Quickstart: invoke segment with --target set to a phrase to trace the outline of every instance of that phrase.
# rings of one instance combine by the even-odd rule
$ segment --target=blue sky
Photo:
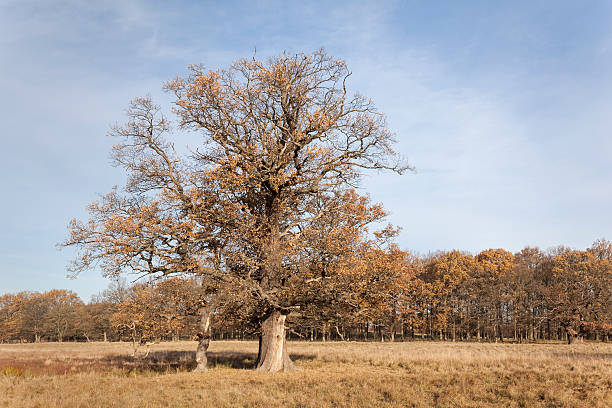
[[[160,86],[195,62],[214,68],[228,65],[234,59],[251,56],[255,47],[260,58],[287,52],[311,52],[324,46],[331,55],[345,59],[353,73],[349,87],[370,97],[388,117],[389,126],[397,134],[398,148],[418,170],[414,175],[371,174],[362,183],[374,201],[383,202],[391,213],[389,221],[404,228],[398,242],[403,248],[421,253],[455,248],[475,252],[492,247],[516,251],[527,245],[545,248],[561,244],[585,249],[597,238],[612,236],[612,3],[603,1],[422,2],[328,2],[246,1],[242,2],[48,1],[0,0],[0,106],[2,153],[0,168],[3,195],[0,206],[0,293],[57,288],[76,290],[85,300],[108,285],[96,270],[67,280],[65,266],[74,253],[70,250],[58,251],[54,245],[66,236],[69,219],[86,217],[86,205],[124,180],[121,171],[110,167],[109,154],[113,141],[105,134],[112,123],[123,121],[123,111],[132,97],[149,94],[164,105],[169,99]]]

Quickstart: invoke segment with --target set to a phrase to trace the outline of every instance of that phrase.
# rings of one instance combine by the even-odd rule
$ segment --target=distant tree
[[[172,340],[179,340],[181,335],[185,333],[185,329],[193,326],[190,321],[194,316],[198,314],[200,305],[203,297],[201,284],[192,279],[175,278],[177,277],[158,281],[154,286],[154,290],[157,295],[155,298],[159,303],[156,307],[159,311],[162,323],[166,331],[172,338]]]
[[[451,336],[454,341],[457,335],[457,325],[461,325],[463,316],[462,312],[467,306],[467,292],[465,283],[470,273],[474,268],[474,256],[464,254],[457,250],[449,252],[441,253],[429,259],[425,264],[420,278],[424,280],[430,300],[429,307],[434,323],[432,329],[439,331],[439,336],[442,340],[443,333],[450,324],[451,328]]]
[[[19,312],[17,297],[12,294],[5,294],[0,296],[0,343],[6,342],[16,337],[21,326],[21,316]]]
[[[364,245],[357,259],[347,265],[350,269],[344,271],[349,280],[346,292],[352,297],[354,309],[352,318],[358,317],[372,323],[377,330],[380,340],[384,341],[385,334],[394,340],[396,330],[402,326],[402,314],[405,310],[405,292],[410,285],[414,274],[409,261],[410,255],[394,245],[385,248],[369,245]]]
[[[599,334],[607,339],[612,335],[612,242],[603,239],[599,239],[587,250],[594,258],[593,262],[594,266],[594,274],[597,278],[596,292],[595,293],[596,302],[594,306],[594,313],[597,322],[594,327],[592,325],[591,331]]]
[[[111,317],[111,323],[122,338],[131,341],[134,347],[134,354],[137,354],[140,345],[165,340],[178,340],[188,329],[192,329],[196,326],[195,317],[200,309],[201,285],[193,280],[177,278],[169,278],[161,281],[137,284],[132,287],[121,302],[114,308],[115,312]],[[193,333],[188,337],[193,337]]]
[[[131,289],[124,279],[117,277],[118,278],[112,279],[107,289],[96,295],[92,296],[92,300],[91,303],[103,303],[105,302],[114,304],[118,304],[122,302],[130,293]]]
[[[586,250],[590,252],[599,260],[608,262],[612,261],[612,243],[604,238],[595,241],[590,248]]]
[[[357,184],[362,169],[387,169],[400,172],[406,169],[392,148],[393,138],[383,117],[369,100],[359,95],[349,96],[345,84],[350,74],[344,62],[319,51],[311,55],[282,55],[264,62],[253,59],[237,61],[227,69],[208,71],[200,66],[193,66],[188,77],[174,79],[165,88],[174,94],[180,129],[194,131],[203,138],[203,146],[193,152],[191,159],[179,155],[165,138],[170,130],[169,122],[149,99],[135,99],[128,111],[129,123],[112,131],[122,140],[114,148],[115,162],[127,170],[129,179],[124,192],[115,191],[91,206],[89,222],[71,222],[71,235],[64,244],[77,246],[82,250],[71,267],[75,273],[89,268],[98,261],[107,275],[115,276],[124,271],[155,275],[186,274],[198,275],[207,280],[241,289],[245,304],[258,305],[252,309],[261,337],[258,370],[283,371],[292,367],[284,342],[286,317],[299,306],[287,292],[294,283],[305,270],[293,265],[302,250],[302,238],[329,209],[312,205]]]
[[[167,333],[163,318],[161,315],[159,298],[152,285],[144,284],[138,284],[133,287],[129,295],[124,298],[122,302],[118,304],[116,311],[111,318],[111,323],[115,329],[119,334],[121,339],[131,341],[133,348],[133,355],[136,356],[142,344],[149,344],[158,340]]]
[[[78,309],[83,306],[83,303],[76,293],[63,289],[61,290],[53,290],[43,293],[42,296],[48,305],[44,318],[45,319],[44,326],[47,332],[55,337],[61,343],[66,336],[75,335],[79,318],[78,313]]]
[[[83,336],[87,341],[96,340],[107,341],[116,337],[111,322],[112,315],[116,312],[117,304],[105,301],[96,301],[92,300],[90,303],[77,308],[78,319],[77,328],[77,335],[82,338]]]
[[[520,341],[524,338],[534,342],[538,337],[537,331],[545,321],[549,322],[550,316],[546,301],[546,254],[537,248],[527,247],[514,255],[514,267],[509,277],[507,286],[508,294],[508,305],[514,326],[514,338]]]
[[[371,203],[367,197],[360,196],[353,190],[346,190],[332,196],[321,197],[311,203],[313,210],[322,214],[303,232],[299,250],[294,253],[291,266],[296,270],[287,281],[286,287],[283,291],[284,302],[292,304],[299,309],[299,324],[304,324],[321,333],[322,339],[326,340],[332,327],[339,336],[343,337],[338,327],[357,319],[365,319],[356,298],[362,295],[364,272],[357,270],[358,259],[369,250],[383,244],[389,235],[394,235],[396,231],[389,229],[369,234],[368,226],[383,219],[387,215],[381,205]]]
[[[492,337],[503,342],[504,305],[508,299],[508,291],[507,284],[514,266],[514,257],[512,253],[503,249],[489,249],[479,253],[476,258],[478,268],[474,277],[474,282],[477,286],[477,291],[475,291],[475,295],[480,297],[480,303],[483,307],[482,310],[488,322],[490,322],[493,330]]]
[[[28,339],[38,343],[49,328],[47,321],[47,313],[50,307],[50,298],[38,292],[21,292],[16,295],[21,318],[21,324],[20,337],[24,339]],[[49,336],[53,336],[52,331]]]
[[[597,241],[592,248],[586,251],[568,250],[555,256],[552,261],[552,283],[549,298],[551,306],[554,310],[555,318],[565,330],[567,334],[568,342],[571,343],[583,336],[585,331],[592,331],[601,323],[612,323],[610,311],[610,301],[612,297],[612,271],[609,253],[611,247],[604,242]]]

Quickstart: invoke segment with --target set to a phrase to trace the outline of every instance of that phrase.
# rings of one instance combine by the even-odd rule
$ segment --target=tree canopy
[[[126,170],[129,179],[124,189],[116,189],[89,206],[90,220],[70,222],[71,233],[63,245],[79,247],[79,252],[70,268],[75,274],[98,264],[108,277],[130,272],[157,276],[198,275],[212,292],[231,287],[232,301],[251,307],[249,316],[261,334],[259,369],[267,371],[287,370],[292,366],[283,342],[286,316],[304,307],[309,294],[323,283],[333,286],[343,274],[333,273],[356,244],[370,242],[367,226],[384,218],[384,209],[354,192],[364,169],[390,170],[401,173],[409,168],[393,148],[394,140],[383,115],[368,98],[346,91],[350,73],[344,61],[335,59],[321,50],[311,54],[282,55],[265,61],[241,59],[224,69],[208,70],[200,65],[190,67],[189,76],[171,79],[164,88],[174,95],[174,124],[150,98],[135,98],[127,111],[128,122],[110,131],[119,141],[113,148],[114,163]],[[175,132],[190,132],[202,141],[188,156],[178,154],[171,140]]]

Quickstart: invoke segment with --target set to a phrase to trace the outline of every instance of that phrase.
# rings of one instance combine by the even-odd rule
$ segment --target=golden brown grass
[[[290,351],[300,371],[267,375],[242,368],[252,367],[257,349],[256,342],[212,342],[210,349],[211,370],[204,373],[190,373],[195,342],[154,344],[148,357],[143,359],[130,358],[131,348],[127,343],[108,343],[0,345],[0,406],[13,407],[192,407],[319,407],[323,406],[370,407],[385,406],[494,407],[612,407],[612,344],[542,344],[538,345],[416,342],[410,343],[289,343]]]

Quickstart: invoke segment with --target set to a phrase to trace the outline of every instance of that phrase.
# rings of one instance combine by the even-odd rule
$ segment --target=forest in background
[[[500,341],[533,342],[544,340],[562,340],[570,342],[579,339],[609,341],[612,333],[612,243],[602,238],[585,251],[559,247],[545,251],[528,247],[514,254],[502,249],[488,249],[476,255],[458,251],[443,252],[417,257],[394,246],[383,249],[371,247],[354,259],[344,281],[337,279],[333,287],[312,288],[316,294],[309,308],[308,298],[303,300],[304,307],[290,314],[287,322],[288,338],[308,340],[390,341],[424,339],[462,341]],[[66,290],[52,290],[45,292],[24,292],[0,295],[0,342],[79,341],[132,341],[135,345],[164,340],[193,339],[198,330],[199,308],[204,295],[201,284],[195,279],[175,277],[129,285],[117,280],[86,304],[73,292]],[[227,293],[217,300],[212,321],[212,339],[257,339],[257,326],[249,324],[250,306],[236,300],[236,294]],[[324,296],[325,302],[316,303]]]

